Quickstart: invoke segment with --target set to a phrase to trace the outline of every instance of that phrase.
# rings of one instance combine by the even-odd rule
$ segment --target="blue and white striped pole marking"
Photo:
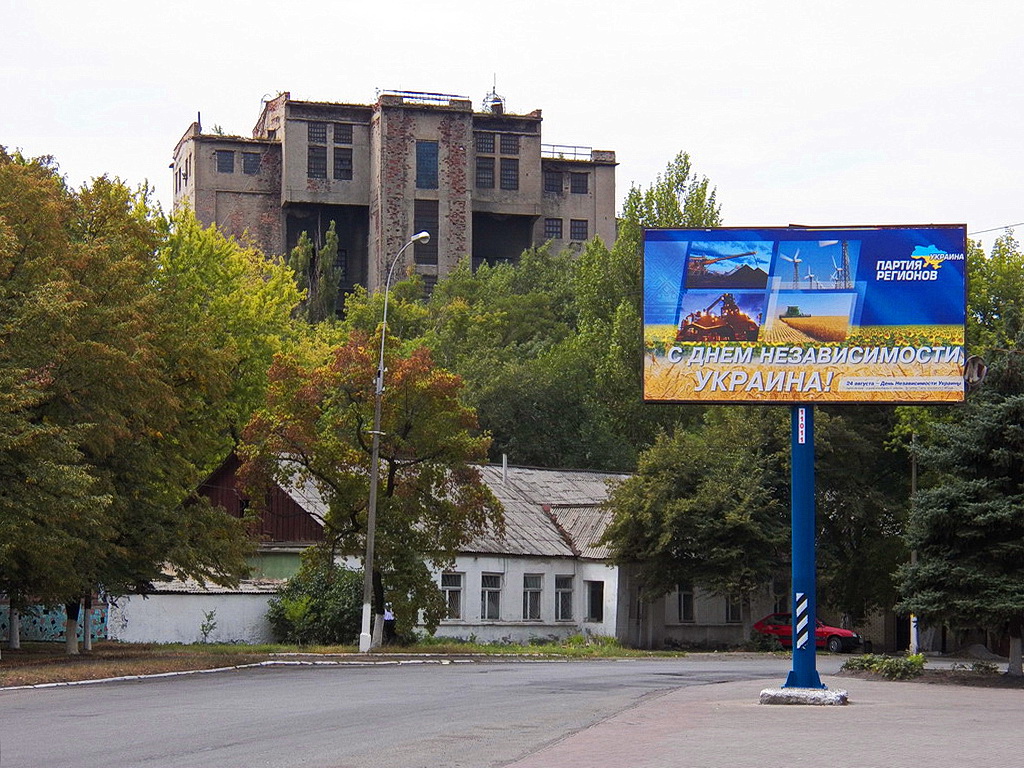
[[[801,650],[806,648],[810,635],[809,629],[808,606],[809,602],[806,593],[797,592],[795,596],[796,598],[796,648]]]

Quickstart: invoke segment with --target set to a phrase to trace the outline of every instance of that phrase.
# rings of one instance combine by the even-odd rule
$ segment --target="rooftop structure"
[[[247,238],[268,254],[284,254],[296,245],[303,231],[319,244],[333,221],[339,238],[338,266],[343,269],[342,292],[361,284],[372,290],[384,281],[383,270],[412,233],[430,231],[430,243],[418,243],[407,251],[408,262],[430,287],[469,254],[474,265],[516,259],[524,249],[550,241],[556,250],[579,245],[597,235],[609,243],[615,238],[615,153],[586,147],[542,144],[540,109],[522,115],[507,113],[504,99],[491,91],[476,112],[469,98],[456,95],[384,90],[371,105],[293,100],[287,91],[264,103],[251,138],[204,133],[197,119],[182,136],[174,150],[174,206],[191,205],[202,223],[215,224],[226,234]]]

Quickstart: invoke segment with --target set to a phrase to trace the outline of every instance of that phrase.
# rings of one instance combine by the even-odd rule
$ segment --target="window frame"
[[[215,162],[218,173],[233,174],[235,165],[234,157],[235,155],[235,150],[227,150],[219,149],[215,151]],[[225,158],[228,162],[224,162]]]
[[[564,233],[564,221],[560,218],[545,218],[544,227],[544,236],[545,240],[559,240],[563,239]]]
[[[564,175],[562,171],[552,170],[544,170],[543,174],[544,178],[543,182],[544,186],[543,191],[548,194],[562,195],[564,190]]]
[[[261,172],[262,160],[262,155],[258,152],[250,152],[242,151],[242,171],[244,175],[257,175]]]
[[[333,123],[333,143],[336,145],[349,145],[353,144],[353,125],[349,123]]]
[[[339,146],[335,146],[333,150],[333,178],[336,180],[352,180],[353,176],[353,151],[351,147]]]
[[[307,178],[312,179],[321,179],[326,180],[328,176],[327,154],[328,150],[326,145],[311,145],[307,146]]]
[[[584,580],[584,586],[586,597],[586,615],[584,619],[586,622],[597,623],[602,623],[604,620],[604,588],[605,582],[602,580]],[[595,602],[595,594],[600,597]]]
[[[465,574],[461,572],[449,572],[441,574],[441,583],[440,587],[444,595],[446,610],[445,620],[452,621],[458,621],[463,620],[464,614],[464,592]],[[446,577],[457,579],[457,584],[445,584]],[[456,610],[456,615],[451,615],[451,610],[453,606],[453,596]]]
[[[742,599],[735,596],[727,596],[725,599],[725,624],[742,624]]]
[[[573,609],[574,585],[575,578],[571,575],[555,575],[555,621],[572,621],[574,612]],[[566,588],[566,580],[568,580],[568,585]]]
[[[676,597],[677,619],[680,624],[696,623],[694,592],[692,585],[684,584],[677,585]]]
[[[307,144],[320,144],[325,145],[328,143],[327,138],[327,129],[328,123],[324,121],[309,121],[307,124]]]
[[[499,136],[499,153],[502,155],[513,155],[518,156],[520,153],[520,147],[521,143],[519,134],[506,133],[502,133],[497,135]]]
[[[475,186],[479,189],[494,189],[495,185],[495,157],[476,157],[475,182]]]
[[[589,194],[589,173],[570,172],[569,176],[570,194]]]
[[[481,573],[481,608],[480,615],[481,621],[499,621],[501,617],[501,607],[502,573]]]
[[[480,154],[495,154],[495,134],[492,132],[479,131],[475,133],[475,151]]]
[[[439,188],[439,142],[435,140],[416,140],[416,147],[415,151],[416,157],[416,169],[415,188],[425,190],[435,190]]]
[[[569,240],[576,242],[585,242],[589,237],[589,221],[585,219],[570,219],[569,233],[570,235]]]
[[[523,574],[523,621],[540,621],[542,614],[543,582],[543,574],[537,573]]]
[[[506,191],[519,191],[519,162],[518,158],[500,157],[500,189]]]

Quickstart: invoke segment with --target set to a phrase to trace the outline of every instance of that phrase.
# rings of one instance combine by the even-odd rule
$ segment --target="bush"
[[[304,557],[300,569],[274,600],[270,601],[267,617],[276,639],[280,642],[304,645],[324,645],[353,644],[357,639],[361,628],[362,608],[362,573],[345,569],[325,559],[322,555]]]
[[[902,657],[898,657],[870,654],[850,658],[842,665],[841,670],[846,671],[869,671],[891,680],[904,680],[918,677],[924,672],[925,658],[921,653]]]

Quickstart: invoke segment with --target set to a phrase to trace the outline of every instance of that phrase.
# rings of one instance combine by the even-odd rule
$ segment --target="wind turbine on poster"
[[[792,263],[793,265],[793,287],[798,289],[800,284],[799,265],[802,261],[799,256],[801,249],[797,249],[793,257],[790,257],[780,253],[781,258]]]

